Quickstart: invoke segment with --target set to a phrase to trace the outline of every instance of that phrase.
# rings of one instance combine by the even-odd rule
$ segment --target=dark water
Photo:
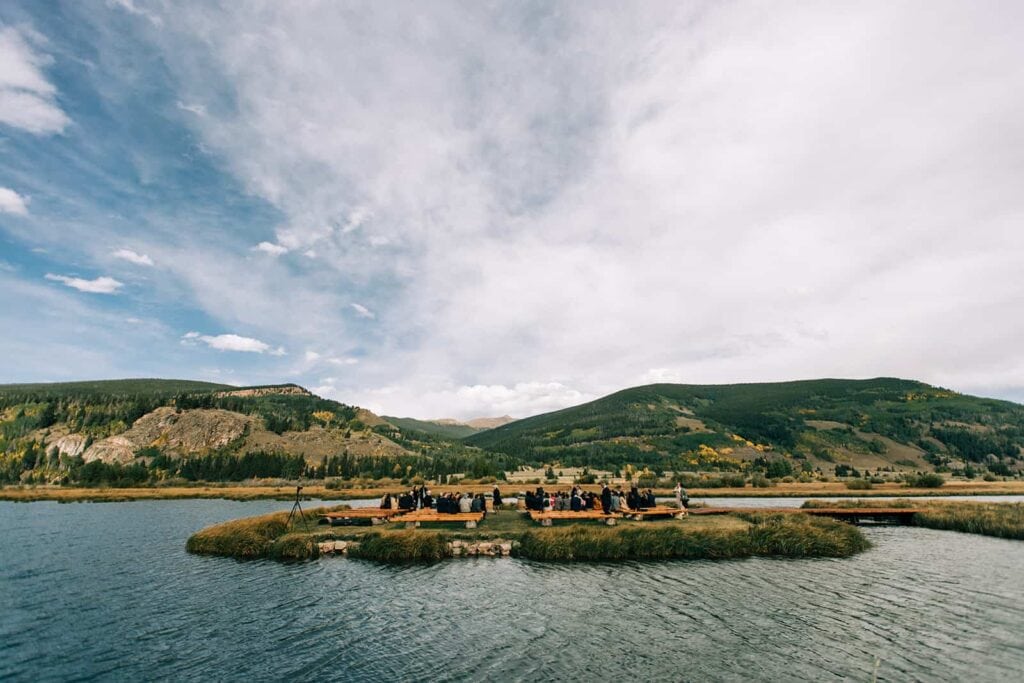
[[[213,522],[289,507],[279,502],[150,501],[112,504],[0,503],[0,680],[457,680],[462,679],[559,680],[582,675],[587,680],[871,680],[898,681],[1020,680],[1024,665],[1024,543],[899,526],[866,530],[876,547],[850,560],[752,560],[729,562],[668,562],[573,566],[486,558],[395,568],[339,558],[291,565],[194,557],[183,552],[188,534]]]

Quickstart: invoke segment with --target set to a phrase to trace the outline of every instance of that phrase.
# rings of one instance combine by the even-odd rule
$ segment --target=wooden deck
[[[551,526],[554,520],[570,520],[574,521],[589,520],[603,520],[610,525],[614,525],[616,519],[621,518],[622,514],[616,513],[605,514],[600,510],[585,510],[577,512],[571,511],[548,511],[544,512],[532,510],[529,514],[532,520],[540,523],[544,526]]]
[[[895,522],[903,524],[911,523],[914,515],[925,510],[918,508],[875,508],[866,507],[862,508],[692,508],[688,510],[690,515],[718,515],[738,513],[752,513],[759,512],[764,513],[779,512],[808,514],[814,516],[824,516],[854,523],[862,521],[887,522]]]
[[[675,517],[680,518],[687,515],[687,510],[666,506],[658,506],[650,508],[643,508],[636,510],[622,511],[627,517],[641,521],[653,517]]]
[[[344,520],[371,520],[371,522],[380,523],[388,521],[393,517],[407,513],[407,510],[393,509],[371,508],[356,508],[354,509],[324,513],[320,515],[320,520],[335,525],[340,525],[344,524]]]
[[[406,523],[407,528],[416,527],[424,522],[431,523],[464,523],[467,528],[474,528],[484,519],[485,513],[481,512],[459,513],[439,513],[435,510],[431,509],[422,509],[409,512],[401,517],[401,521]]]

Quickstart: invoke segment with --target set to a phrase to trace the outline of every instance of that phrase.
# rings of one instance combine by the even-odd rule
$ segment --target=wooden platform
[[[862,508],[692,508],[688,510],[690,515],[718,515],[738,513],[770,513],[775,512],[808,514],[814,516],[824,516],[854,523],[864,520],[880,522],[893,521],[903,524],[911,523],[914,515],[925,510],[918,508],[875,508],[866,507]]]
[[[673,517],[680,518],[686,516],[688,510],[665,506],[657,506],[650,508],[643,508],[636,510],[623,511],[623,514],[630,518],[642,521],[645,519],[655,517]]]
[[[533,521],[541,523],[544,526],[551,526],[554,520],[570,520],[574,521],[591,520],[603,520],[610,525],[614,525],[616,519],[621,518],[622,514],[614,513],[605,514],[599,510],[584,510],[579,512],[569,511],[529,511],[529,515]]]
[[[354,508],[356,509],[345,510],[325,513],[320,516],[321,520],[325,520],[332,524],[337,524],[336,520],[363,520],[368,519],[373,522],[382,523],[388,521],[393,517],[407,513],[409,511],[398,509],[366,508]]]
[[[485,513],[481,512],[459,513],[439,513],[435,510],[431,509],[422,509],[410,512],[402,516],[401,520],[406,523],[407,528],[419,526],[422,522],[433,523],[465,523],[466,528],[475,528],[479,522],[483,520]]]

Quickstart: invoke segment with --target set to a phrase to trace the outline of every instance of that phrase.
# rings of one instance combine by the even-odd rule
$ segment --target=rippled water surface
[[[866,530],[875,548],[849,560],[753,560],[726,562],[661,562],[596,565],[550,565],[507,559],[458,560],[427,566],[388,567],[337,558],[291,565],[194,557],[183,552],[187,535],[213,522],[289,507],[279,502],[146,501],[108,504],[0,503],[0,680],[268,680],[559,679],[582,674],[590,680],[870,680],[876,669],[878,680],[1019,680],[1024,667],[1024,543],[900,526]]]

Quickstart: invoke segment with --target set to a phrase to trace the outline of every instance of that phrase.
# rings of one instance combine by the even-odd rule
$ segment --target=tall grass
[[[748,513],[740,516],[752,523],[749,532],[753,548],[752,554],[762,556],[801,557],[847,557],[870,548],[869,542],[857,527],[834,520],[795,513]]]
[[[289,513],[281,512],[249,518],[229,521],[206,528],[192,535],[187,541],[186,548],[190,553],[228,556],[245,559],[265,557],[273,542],[288,531],[287,519]]]
[[[1024,503],[982,503],[951,501],[917,501],[901,499],[893,501],[863,500],[833,501],[805,501],[803,508],[918,508],[922,510],[913,516],[914,525],[928,528],[958,531],[1002,538],[1024,540]]]
[[[913,517],[916,525],[934,529],[951,530],[1009,539],[1024,540],[1024,504],[993,504],[956,503],[939,506],[930,506]]]
[[[817,519],[791,514],[759,515],[745,515],[751,526],[747,529],[690,529],[677,525],[601,527],[579,526],[542,529],[523,533],[516,554],[531,559],[551,561],[656,559],[725,559],[758,556],[807,557],[845,557],[869,548],[869,543],[857,528],[827,519]]]
[[[381,562],[413,562],[436,561],[451,556],[447,540],[443,533],[412,530],[384,533],[374,532],[363,535],[360,539],[358,546],[353,546],[349,551],[349,557],[373,560]]]
[[[307,528],[293,520],[291,527],[287,523],[289,512],[278,512],[265,515],[229,521],[208,527],[192,535],[186,543],[186,550],[191,553],[233,557],[241,559],[250,559],[270,557],[278,559],[307,559],[317,556],[316,535],[305,533]],[[316,517],[329,508],[317,508],[306,512],[310,530],[316,529]],[[349,506],[336,506],[328,509],[333,510],[345,509]],[[303,542],[300,537],[308,539]]]

